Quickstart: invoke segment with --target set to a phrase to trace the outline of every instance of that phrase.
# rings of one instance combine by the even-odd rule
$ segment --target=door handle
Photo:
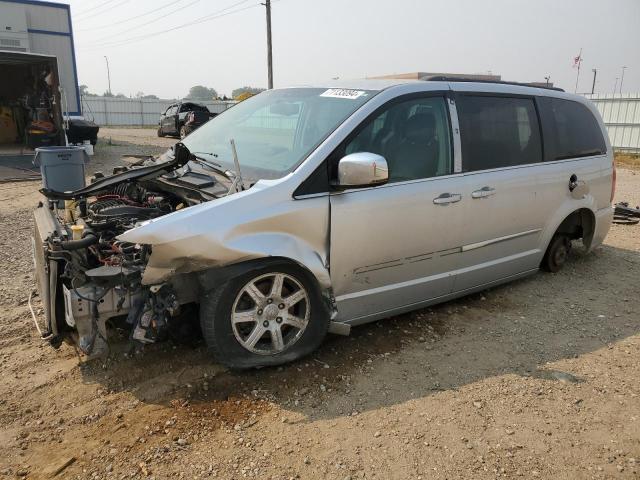
[[[433,199],[433,203],[439,205],[447,205],[453,203],[459,202],[462,198],[462,194],[450,193],[444,193]]]
[[[471,196],[473,197],[471,198],[486,198],[495,194],[496,192],[494,188],[487,186],[484,187],[478,190],[472,192]]]

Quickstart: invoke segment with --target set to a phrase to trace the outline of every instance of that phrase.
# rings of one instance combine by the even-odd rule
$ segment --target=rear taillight
[[[194,122],[195,120],[195,114],[192,112],[191,112],[188,117],[188,121],[190,122]]]
[[[613,168],[612,173],[612,178],[611,197],[610,201],[612,204],[614,197],[616,188],[616,184],[617,176],[616,169],[615,160],[613,160],[612,165]]]

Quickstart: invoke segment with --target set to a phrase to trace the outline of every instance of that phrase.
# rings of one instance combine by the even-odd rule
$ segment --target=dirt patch
[[[616,165],[620,167],[633,168],[640,168],[640,155],[636,154],[619,154],[619,153],[615,155],[615,159]]]
[[[115,337],[109,359],[84,364],[68,344],[54,350],[37,339],[25,301],[33,286],[30,255],[31,205],[38,201],[37,182],[0,185],[0,378],[0,478],[51,478],[52,472],[64,466],[56,478],[84,479],[165,478],[355,479],[536,478],[637,478],[640,474],[640,316],[638,301],[640,270],[640,226],[614,225],[603,247],[586,256],[579,248],[561,273],[539,275],[458,300],[354,329],[351,337],[330,337],[314,355],[284,367],[239,373],[227,371],[211,361],[202,343],[169,342],[148,347],[141,356],[126,357],[126,340]],[[94,165],[112,168],[123,153],[156,153],[166,148],[150,131],[127,131],[111,135],[113,145],[99,144]],[[616,200],[640,204],[640,173],[619,167]],[[135,135],[146,139],[132,144]]]

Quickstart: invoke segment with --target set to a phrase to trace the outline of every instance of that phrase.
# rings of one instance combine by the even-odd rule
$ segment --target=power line
[[[99,38],[94,41],[99,44],[100,42],[111,39],[115,36],[125,33],[129,31],[136,30],[140,28],[150,24],[167,17],[173,14],[182,9],[186,8],[195,4],[202,0],[194,0],[189,3],[183,6],[176,9],[172,10],[165,14],[161,16],[143,23],[118,32],[112,34],[108,36]]]
[[[130,1],[128,0],[121,0],[120,2],[113,5],[108,9],[97,11],[85,16],[83,15],[78,15],[81,17],[80,20],[85,20],[89,18],[91,18],[95,16],[104,14],[107,10],[113,9],[122,5]],[[106,6],[112,2],[114,0],[109,0],[102,5]]]
[[[126,19],[124,20],[109,24],[95,27],[81,29],[77,29],[77,31],[87,31],[98,30],[112,27],[116,25],[122,24],[157,12],[167,7],[174,5],[185,0],[174,0],[170,2],[152,10],[143,13]]]
[[[253,8],[262,6],[258,4],[251,5],[231,11],[227,11],[245,3],[250,0],[241,0],[225,8],[183,24],[170,28],[146,34],[136,36],[112,42],[108,42],[103,44],[89,46],[94,49],[97,48],[121,46],[139,41],[159,35],[191,26],[206,22],[215,19]]]
[[[88,12],[92,11],[105,6],[117,0],[108,0],[106,1],[101,3],[97,5],[87,9],[83,11],[78,12],[78,15],[83,15]]]

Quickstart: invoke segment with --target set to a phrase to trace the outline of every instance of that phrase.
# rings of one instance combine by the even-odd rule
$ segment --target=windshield
[[[374,91],[316,88],[293,88],[266,91],[240,103],[208,122],[188,136],[183,141],[192,154],[220,165],[224,169],[235,171],[230,139],[235,141],[242,176],[246,179],[269,179],[280,178],[293,170],[341,123],[374,95]]]

